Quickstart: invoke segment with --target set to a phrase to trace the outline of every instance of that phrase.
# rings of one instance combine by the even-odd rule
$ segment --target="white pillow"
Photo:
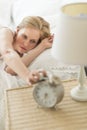
[[[51,49],[48,49],[46,50],[42,53],[33,61],[29,67],[30,70],[35,69],[43,68],[43,69],[47,70],[51,70],[53,66],[58,67],[58,61],[51,56]]]

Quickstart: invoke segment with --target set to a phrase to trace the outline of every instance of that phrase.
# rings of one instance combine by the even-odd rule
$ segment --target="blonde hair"
[[[26,16],[18,26],[20,30],[21,28],[25,27],[29,27],[34,28],[40,30],[41,34],[40,40],[44,39],[45,38],[50,36],[50,26],[48,22],[44,19],[42,17],[36,16],[27,16],[27,18]]]

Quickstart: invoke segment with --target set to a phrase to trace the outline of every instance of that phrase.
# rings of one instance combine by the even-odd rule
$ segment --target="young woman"
[[[35,83],[39,80],[40,76],[40,73],[42,73],[45,77],[46,73],[44,70],[37,70],[29,71],[27,68],[28,65],[41,53],[46,49],[52,47],[53,37],[50,33],[50,28],[49,23],[42,18],[37,16],[33,16],[31,17],[25,17],[20,24],[19,24],[14,32],[8,28],[6,27],[0,27],[0,52],[6,65],[5,70],[7,72],[13,75],[16,74],[18,75],[31,85],[31,84]],[[23,54],[28,53],[25,55]]]

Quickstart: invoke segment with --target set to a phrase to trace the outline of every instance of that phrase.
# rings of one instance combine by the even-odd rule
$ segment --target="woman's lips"
[[[27,49],[23,47],[19,47],[22,48],[20,49],[27,50]]]

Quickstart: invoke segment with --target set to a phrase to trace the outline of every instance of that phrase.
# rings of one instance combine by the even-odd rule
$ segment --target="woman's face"
[[[21,54],[25,53],[34,48],[35,48],[40,38],[40,31],[33,28],[23,28],[19,30],[17,30],[15,40],[13,44],[14,49],[20,53]]]

